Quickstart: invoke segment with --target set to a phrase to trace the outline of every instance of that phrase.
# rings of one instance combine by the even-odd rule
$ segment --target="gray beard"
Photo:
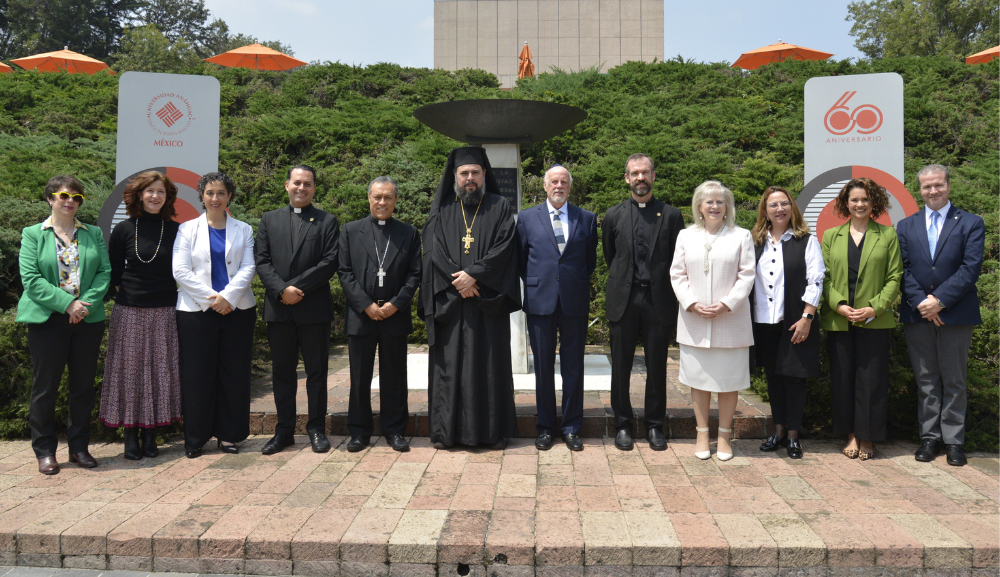
[[[481,186],[472,191],[468,191],[459,187],[458,183],[456,181],[454,189],[456,193],[464,205],[472,207],[478,206],[484,195],[484,187]]]
[[[653,188],[652,184],[647,182],[648,183],[642,183],[645,184],[648,188],[646,194],[640,194],[636,191],[637,186],[631,186],[630,184],[630,190],[638,196],[645,196],[651,193],[653,189]]]

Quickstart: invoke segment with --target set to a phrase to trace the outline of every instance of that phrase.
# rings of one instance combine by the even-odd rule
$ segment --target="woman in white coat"
[[[173,275],[178,284],[177,321],[180,349],[180,366],[186,455],[191,459],[200,456],[204,445],[215,436],[218,448],[227,453],[238,453],[237,443],[249,436],[249,422],[252,339],[256,320],[255,300],[250,284],[255,274],[253,230],[249,225],[232,217],[226,210],[235,193],[235,184],[226,174],[217,172],[204,175],[198,182],[198,194],[206,209],[204,214],[181,225],[173,247]]]
[[[748,297],[754,282],[754,249],[750,231],[735,226],[735,205],[733,193],[718,181],[709,180],[695,188],[692,201],[693,225],[682,231],[678,237],[671,267],[671,282],[679,303],[677,338],[680,348],[679,381],[690,386],[697,425],[696,456],[701,459],[710,458],[709,413],[712,392],[718,393],[719,417],[717,457],[721,460],[730,460],[733,454],[730,442],[731,429],[739,390],[749,387],[749,347],[754,345]]]

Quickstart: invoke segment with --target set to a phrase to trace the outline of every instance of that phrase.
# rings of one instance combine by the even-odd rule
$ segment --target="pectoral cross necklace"
[[[378,279],[378,286],[383,288],[384,284],[384,278],[387,274],[384,270],[383,266],[391,240],[391,234],[387,238],[387,242],[385,250],[380,258],[378,256],[378,252],[377,241],[375,245],[379,268],[377,273]]]
[[[474,226],[475,220],[482,203],[482,199],[480,199],[479,205],[478,205],[472,221],[472,225],[469,224],[466,216],[464,203],[461,203],[461,199],[458,199],[461,204],[461,208],[464,222],[466,227],[466,235],[461,240],[464,244],[465,254],[470,254],[471,243],[475,240],[472,236],[472,226]]]

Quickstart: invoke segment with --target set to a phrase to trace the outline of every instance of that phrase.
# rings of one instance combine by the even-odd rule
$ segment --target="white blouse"
[[[754,300],[754,317],[758,323],[775,324],[784,321],[784,272],[782,243],[793,238],[793,234],[789,229],[782,236],[778,243],[774,243],[772,235],[768,234],[765,241],[766,245],[756,268]],[[807,304],[818,307],[821,300],[824,276],[826,269],[819,243],[814,235],[810,234],[805,251],[806,275],[807,285],[801,299]]]

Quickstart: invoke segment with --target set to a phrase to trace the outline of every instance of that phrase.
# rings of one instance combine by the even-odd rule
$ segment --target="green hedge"
[[[397,217],[422,227],[448,151],[459,144],[427,128],[411,117],[414,108],[435,102],[471,98],[521,98],[572,104],[586,109],[590,116],[569,132],[522,150],[524,207],[543,201],[541,175],[550,164],[561,163],[574,173],[573,202],[599,215],[628,195],[622,176],[625,158],[643,150],[657,161],[656,195],[678,206],[690,219],[690,195],[695,186],[707,178],[720,179],[733,189],[739,203],[738,222],[751,225],[758,197],[769,184],[784,185],[796,195],[803,187],[803,86],[810,77],[895,71],[905,79],[905,161],[907,189],[917,190],[915,172],[926,163],[939,162],[951,166],[954,203],[987,219],[986,262],[979,286],[985,324],[975,332],[969,367],[969,447],[994,450],[998,447],[998,253],[1000,160],[997,155],[1000,60],[974,67],[946,58],[900,58],[866,62],[785,62],[750,73],[719,64],[629,62],[604,74],[593,71],[545,74],[521,81],[513,91],[500,90],[495,77],[478,69],[451,72],[378,64],[364,68],[332,63],[279,74],[201,65],[189,72],[217,76],[222,86],[220,168],[233,176],[241,193],[233,212],[256,228],[261,214],[287,202],[282,185],[287,167],[302,161],[318,168],[317,204],[346,222],[366,215],[365,185],[376,176],[389,173],[401,186]],[[39,197],[47,179],[55,173],[74,173],[88,184],[83,217],[94,219],[101,202],[113,187],[118,79],[105,73],[90,76],[17,72],[0,76],[0,226],[0,309],[14,308],[20,288],[16,267],[20,228],[40,220],[49,210]],[[0,435],[26,435],[27,356],[21,327],[11,326],[11,311],[0,317]],[[891,435],[915,438],[915,389],[901,330],[894,333],[890,412]],[[601,258],[593,280],[590,343],[603,343],[609,338],[604,312],[605,264]],[[812,384],[806,421],[816,435],[829,430],[828,383],[821,378]],[[255,344],[258,359],[268,356],[263,320],[258,321]],[[345,341],[342,316],[331,327],[334,341]],[[335,278],[331,284],[339,311],[344,309],[343,294]],[[416,318],[415,343],[425,339],[424,324]]]

